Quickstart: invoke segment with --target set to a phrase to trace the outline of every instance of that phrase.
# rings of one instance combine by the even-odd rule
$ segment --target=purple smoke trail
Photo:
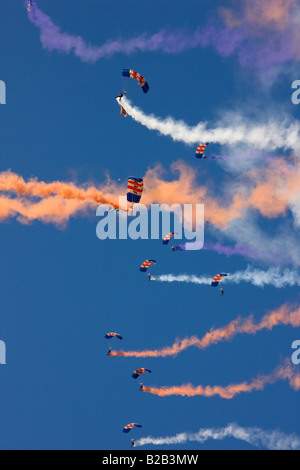
[[[296,56],[295,44],[293,42],[293,36],[290,31],[285,30],[283,31],[277,31],[276,34],[266,34],[262,37],[256,38],[249,36],[245,42],[240,45],[237,52],[241,66],[245,68],[266,70],[293,60]]]
[[[172,33],[168,33],[163,30],[151,36],[145,34],[126,40],[110,40],[101,46],[93,46],[89,45],[79,36],[74,36],[67,33],[63,33],[59,27],[55,25],[49,16],[48,16],[38,8],[35,2],[33,2],[31,11],[28,15],[31,22],[40,29],[40,38],[43,47],[51,51],[57,50],[67,54],[73,51],[75,55],[85,62],[94,63],[103,58],[111,56],[116,53],[120,53],[131,54],[137,51],[154,51],[161,50],[167,53],[177,53],[190,48],[197,47],[202,41],[202,33],[197,31],[189,37],[184,32]]]
[[[117,53],[131,54],[138,51],[160,51],[170,54],[178,53],[195,48],[213,46],[221,56],[226,57],[236,54],[242,67],[254,70],[264,74],[269,78],[278,72],[274,67],[294,60],[299,61],[297,34],[298,34],[297,22],[291,17],[287,26],[279,31],[271,32],[263,28],[254,34],[250,24],[248,24],[246,19],[236,28],[225,27],[214,15],[205,27],[201,26],[192,34],[185,31],[170,32],[163,30],[152,35],[142,34],[131,39],[109,40],[101,46],[93,46],[86,43],[83,38],[62,32],[60,28],[44,13],[37,7],[36,3],[32,1],[32,8],[28,16],[31,22],[40,29],[40,38],[43,47],[51,51],[57,50],[67,54],[72,52],[84,62],[94,63],[103,58],[109,57]]]
[[[172,247],[173,250],[178,251],[194,251],[203,249],[203,242],[199,241],[197,242],[192,242],[176,245],[178,246]]]
[[[218,160],[229,161],[240,160],[238,161],[247,160],[260,160],[264,161],[269,164],[274,165],[274,158],[259,151],[251,149],[245,152],[237,153],[239,154],[225,155],[218,155],[206,156],[205,158],[208,160]]]
[[[202,249],[206,251],[214,251],[219,254],[223,254],[229,257],[234,255],[238,255],[245,256],[249,258],[257,260],[261,257],[257,254],[254,250],[249,247],[245,245],[237,245],[233,247],[221,245],[219,242],[215,243],[208,242],[203,245],[203,242],[197,241],[199,242],[189,242],[182,244],[178,245],[174,247],[175,251],[194,251]]]
[[[213,251],[219,254],[229,257],[237,255],[245,257],[251,259],[255,261],[265,261],[270,262],[276,266],[293,264],[293,260],[289,258],[289,256],[282,255],[282,253],[272,251],[270,252],[264,249],[260,251],[245,244],[238,244],[232,247],[230,246],[225,246],[218,242],[214,243],[210,242],[206,242],[203,246],[203,242],[187,242],[187,243],[176,245],[178,246],[173,247],[173,251],[195,251],[203,249],[205,251]]]
[[[236,31],[229,35],[226,30],[222,30],[211,24],[207,26],[204,31],[203,27],[198,29],[192,34],[182,31],[175,32],[171,33],[163,30],[152,35],[143,34],[130,39],[110,40],[101,46],[93,46],[86,43],[81,37],[62,32],[60,28],[54,24],[51,18],[38,8],[35,2],[33,2],[31,11],[28,15],[31,22],[40,29],[40,37],[42,46],[50,51],[56,50],[68,54],[72,52],[84,62],[94,63],[103,58],[109,57],[116,53],[124,53],[128,55],[138,51],[155,51],[159,50],[165,53],[172,54],[178,53],[201,46],[213,45],[220,54],[227,56],[233,53],[238,47],[244,38],[242,30]]]
[[[206,39],[202,41],[202,46],[213,46],[221,56],[226,57],[237,54],[240,64],[244,68],[258,70],[267,70],[275,66],[283,64],[296,58],[296,48],[288,31],[282,31],[268,36],[265,32],[258,37],[251,36],[247,23],[243,23],[240,27],[234,30],[224,29],[220,31],[213,25],[206,29],[205,34]]]
[[[216,155],[218,156],[206,156],[205,159],[208,160],[227,160],[231,158],[226,156]]]
[[[261,258],[260,257],[252,248],[245,245],[239,245],[239,244],[233,247],[223,245],[218,242],[216,243],[207,242],[203,247],[204,250],[209,251],[214,251],[218,253],[219,254],[223,254],[227,256],[228,257],[235,255],[239,255],[247,257],[255,260],[259,260]]]
[[[294,62],[299,63],[299,26],[297,18],[300,13],[290,14],[287,23],[279,30],[270,30],[267,25],[261,28],[253,28],[253,26],[245,17],[238,27],[232,28],[217,25],[215,19],[205,30],[205,41],[202,42],[202,46],[211,46],[215,48],[220,55],[226,58],[235,54],[238,58],[240,64],[243,68],[256,71],[262,79],[274,79],[280,72],[279,67],[285,64]]]

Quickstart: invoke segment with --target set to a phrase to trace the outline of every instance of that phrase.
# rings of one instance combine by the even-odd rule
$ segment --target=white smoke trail
[[[254,447],[263,448],[270,450],[300,450],[300,437],[294,434],[290,435],[287,435],[278,430],[272,431],[265,431],[255,427],[244,428],[234,423],[222,428],[206,428],[200,429],[198,433],[193,434],[189,433],[182,433],[169,437],[161,437],[155,438],[151,437],[141,438],[135,442],[135,447],[152,444],[153,445],[169,445],[184,444],[188,442],[196,442],[202,444],[210,439],[217,440],[223,440],[227,438],[232,438],[246,442]]]
[[[219,123],[218,127],[209,129],[207,122],[201,122],[192,128],[182,121],[175,121],[171,116],[164,119],[159,118],[152,114],[147,116],[144,112],[137,107],[133,106],[125,96],[121,98],[116,98],[120,106],[122,106],[133,119],[149,129],[158,131],[162,135],[169,136],[175,141],[180,141],[190,145],[208,142],[232,146],[243,143],[259,150],[274,150],[279,149],[292,150],[296,151],[300,150],[300,121],[295,121],[291,122],[286,118],[280,120],[274,118],[259,124],[250,121],[243,116],[237,113],[231,113],[223,123]]]
[[[299,273],[295,270],[286,269],[282,271],[278,268],[271,268],[267,271],[263,271],[249,267],[244,271],[240,271],[230,274],[222,279],[221,283],[231,283],[238,284],[242,282],[247,282],[259,287],[263,287],[267,285],[271,285],[277,288],[283,288],[287,287],[300,286],[300,280]],[[166,274],[164,275],[152,276],[150,280],[161,282],[166,282],[170,283],[175,282],[179,282],[192,283],[200,285],[210,285],[212,281],[213,276],[203,276],[189,275],[185,274],[181,275]]]
[[[211,284],[212,280],[212,277],[200,276],[183,274],[181,275],[165,274],[163,275],[151,275],[151,281],[167,282],[169,283],[176,282],[195,283],[193,284],[207,285]]]

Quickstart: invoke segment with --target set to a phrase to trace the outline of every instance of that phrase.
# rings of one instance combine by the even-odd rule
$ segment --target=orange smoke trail
[[[231,384],[225,387],[219,386],[194,386],[190,384],[187,384],[179,386],[164,386],[160,388],[143,386],[142,391],[163,397],[174,395],[179,396],[186,396],[190,397],[199,396],[210,397],[217,396],[229,400],[242,393],[250,393],[253,391],[260,391],[264,389],[266,385],[275,383],[280,380],[288,380],[291,387],[296,391],[300,390],[300,373],[297,374],[290,364],[288,358],[284,365],[280,366],[268,375],[260,375],[249,382],[243,382],[239,384]]]
[[[0,173],[0,191],[9,193],[17,194],[16,198],[0,197],[0,220],[4,220],[10,217],[16,216],[19,221],[23,223],[27,223],[34,220],[39,220],[46,223],[54,223],[58,225],[66,223],[70,217],[86,211],[92,207],[101,204],[109,204],[117,209],[119,208],[117,201],[117,189],[115,185],[105,186],[106,194],[92,186],[84,188],[78,187],[73,183],[56,182],[48,183],[35,179],[31,179],[27,182],[20,176],[10,171]],[[31,202],[29,198],[40,198],[40,201]]]
[[[291,18],[292,6],[295,5],[295,0],[266,0],[262,3],[260,0],[246,0],[246,17],[250,23],[254,24],[252,25],[273,29],[285,29],[289,27]]]
[[[286,29],[290,26],[292,7],[296,4],[296,0],[264,0],[264,3],[259,0],[245,0],[242,2],[243,9],[242,14],[236,14],[236,10],[221,7],[220,12],[225,21],[226,24],[231,30],[241,25],[244,18],[253,27],[252,35],[257,28],[266,30],[275,30]]]
[[[194,169],[185,164],[178,162],[172,165],[171,170],[179,172],[179,177],[170,181],[164,180],[162,167],[158,166],[153,169],[148,170],[144,178],[144,185],[145,189],[141,202],[149,206],[153,203],[166,204],[170,206],[174,204],[199,203],[205,204],[205,215],[206,223],[210,223],[220,229],[226,228],[232,220],[245,217],[248,210],[255,210],[265,217],[273,218],[285,215],[291,203],[295,202],[296,197],[300,190],[300,164],[295,162],[294,166],[289,166],[281,159],[274,160],[269,168],[252,170],[244,177],[242,184],[229,188],[224,194],[220,194],[216,197],[210,194],[207,186],[199,186],[196,182],[196,173]],[[18,198],[33,198],[37,197],[44,199],[53,196],[59,197],[64,200],[78,201],[78,211],[83,209],[82,202],[92,205],[109,204],[118,209],[119,186],[113,183],[107,183],[101,190],[93,186],[78,187],[73,183],[56,182],[48,183],[32,178],[26,182],[22,177],[10,171],[0,173],[0,191],[16,194]],[[77,213],[76,204],[74,203],[72,212]],[[6,209],[10,213],[14,213],[13,209]],[[51,220],[51,209],[49,208],[49,216]]]
[[[259,323],[254,323],[252,315],[247,318],[243,319],[239,317],[223,327],[216,329],[211,329],[201,340],[195,336],[181,340],[177,339],[172,346],[165,347],[160,349],[139,351],[112,351],[110,355],[114,356],[133,357],[160,357],[175,356],[184,350],[190,347],[196,347],[200,349],[208,348],[209,346],[226,340],[230,340],[238,334],[255,334],[264,329],[270,330],[279,325],[290,325],[294,327],[300,327],[300,307],[294,310],[287,303],[277,309],[265,315]]]
[[[35,220],[39,220],[45,223],[53,223],[59,225],[65,224],[71,217],[76,215],[80,212],[85,211],[90,207],[90,202],[86,201],[64,200],[57,196],[53,196],[33,203],[20,198],[12,199],[5,197],[0,197],[0,222],[11,217],[17,217],[18,221],[24,224],[27,224]]]
[[[25,196],[45,198],[54,195],[59,196],[64,199],[73,199],[81,201],[89,201],[96,204],[106,203],[112,205],[117,208],[115,196],[111,194],[104,195],[102,191],[98,190],[95,186],[87,187],[86,189],[78,187],[73,183],[66,183],[57,181],[50,183],[40,182],[36,179],[31,179],[27,182],[20,176],[10,171],[0,173],[0,191],[7,192],[13,192],[19,195]]]
[[[170,169],[179,173],[179,178],[171,181],[166,181],[163,176],[163,167],[157,166],[153,169],[148,170],[144,178],[144,185],[147,190],[143,196],[143,203],[150,204],[155,202],[161,204],[166,202],[170,205],[174,204],[195,203],[205,203],[205,221],[221,229],[226,228],[232,220],[237,218],[244,219],[248,210],[257,210],[263,217],[274,218],[285,215],[290,205],[296,197],[300,190],[300,164],[296,161],[294,165],[289,167],[282,159],[274,159],[271,166],[265,169],[260,168],[250,171],[243,179],[242,184],[236,185],[237,189],[228,188],[226,192],[215,197],[209,193],[207,186],[199,186],[196,182],[196,174],[193,168],[181,162],[175,162]]]

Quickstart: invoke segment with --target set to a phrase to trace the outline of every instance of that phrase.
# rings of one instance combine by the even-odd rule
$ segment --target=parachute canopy
[[[176,234],[172,232],[171,232],[163,238],[163,242],[161,242],[165,245],[167,245],[172,237]]]
[[[211,286],[217,287],[219,284],[223,277],[227,277],[227,274],[223,273],[221,274],[219,274],[214,277],[212,281]]]
[[[141,368],[136,370],[132,373],[132,377],[135,379],[139,377],[139,376],[145,372],[152,373],[152,371],[144,368]]]
[[[121,112],[120,110],[121,115],[124,115],[122,116],[127,117],[127,112],[123,106],[121,106]]]
[[[127,201],[134,203],[139,203],[140,200],[142,195],[143,189],[143,179],[134,177],[129,177],[128,179],[127,194]]]
[[[205,158],[205,156],[204,152],[206,148],[209,144],[209,143],[204,144],[206,145],[201,144],[197,147],[195,155],[196,158]]]
[[[119,333],[111,332],[109,334],[108,332],[105,336],[106,339],[110,339],[114,337],[118,338],[118,339],[122,340],[123,338]]]
[[[142,88],[142,89],[144,93],[148,93],[149,89],[149,86],[147,82],[143,76],[136,72],[130,69],[123,69],[122,72],[122,76],[125,77],[133,78],[137,80]]]
[[[137,427],[139,428],[143,427],[139,424],[135,423],[129,423],[131,424],[127,424],[123,429],[123,432],[126,433],[130,432],[133,427]]]
[[[142,272],[146,272],[149,267],[154,263],[157,261],[155,260],[147,260],[141,265],[140,270]]]

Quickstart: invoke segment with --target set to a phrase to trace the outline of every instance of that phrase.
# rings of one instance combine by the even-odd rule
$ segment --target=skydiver
[[[109,212],[116,212],[114,213],[119,214],[122,212],[118,209],[114,208],[113,209],[109,209]]]
[[[140,392],[143,391],[143,383],[140,383],[140,387],[139,390]]]
[[[175,250],[175,246],[172,246],[172,252],[176,251]]]
[[[151,280],[151,275],[152,274],[148,273],[149,283]]]
[[[109,347],[109,349],[107,355],[108,356],[110,356],[112,351],[112,347]]]
[[[114,98],[120,98],[121,100],[121,98],[125,96],[123,95],[127,93],[124,89],[122,93],[121,91],[120,94],[116,97]]]
[[[225,295],[224,294],[224,291],[222,287],[221,286],[220,292],[221,290],[221,296]]]
[[[131,448],[133,448],[134,447],[135,443],[134,439],[131,439]]]

